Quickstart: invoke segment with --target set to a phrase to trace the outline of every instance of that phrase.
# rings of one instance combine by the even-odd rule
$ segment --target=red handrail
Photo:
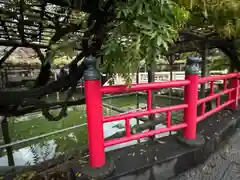
[[[105,155],[104,148],[110,146],[155,135],[161,133],[183,129],[184,129],[184,138],[190,140],[196,139],[196,127],[198,122],[228,106],[235,108],[238,104],[239,94],[239,73],[231,73],[231,74],[212,76],[202,78],[198,78],[198,74],[190,74],[186,75],[186,80],[161,82],[138,84],[134,84],[129,87],[125,85],[111,86],[100,86],[100,80],[85,80],[85,86],[88,129],[89,145],[90,165],[95,168],[103,166],[105,162]],[[102,111],[102,94],[109,94],[133,92],[137,92],[138,91],[145,91],[147,94],[147,109],[135,112],[131,112],[127,113],[104,117]],[[183,104],[157,108],[152,108],[152,90],[167,88],[172,88],[175,87],[184,87],[184,102]],[[130,124],[131,119],[141,116],[145,116],[158,113],[166,113],[166,127],[147,131],[142,133],[132,134]],[[125,137],[109,140],[105,142],[103,136],[103,124],[105,123],[123,120],[125,121],[125,127],[126,135]],[[179,124],[171,124],[171,112],[184,109],[184,122]],[[203,83],[210,83],[210,94],[206,97],[198,100],[198,86]],[[214,93],[214,81],[223,80],[224,89],[218,93]],[[214,99],[216,99],[216,108],[209,111],[205,112],[206,103]],[[227,94],[229,99],[227,101],[221,104],[220,97]],[[197,106],[201,104],[201,112],[199,116],[197,116]],[[227,80],[231,80],[231,87],[227,87]]]
[[[180,87],[188,85],[190,82],[187,80],[176,80],[176,81],[158,82],[150,83],[134,84],[129,87],[125,85],[106,86],[102,86],[101,88],[101,92],[104,94],[110,94],[121,93],[134,92],[141,91],[154,90],[164,88]]]
[[[231,100],[215,108],[210,111],[205,113],[197,118],[197,122],[198,122],[208,117],[217,112],[221,110],[225,107],[229,106],[230,104],[234,103],[234,100]]]
[[[165,107],[157,108],[149,110],[144,111],[132,112],[127,113],[123,114],[119,114],[111,116],[105,116],[103,120],[104,123],[109,122],[117,121],[121,120],[134,118],[137,117],[149,115],[154,114],[170,111],[174,111],[186,108],[189,106],[186,104],[180,104],[182,105],[177,105]]]
[[[146,137],[153,136],[153,135],[167,132],[172,131],[178,130],[183,128],[187,127],[187,124],[183,123],[179,124],[177,124],[172,126],[169,128],[162,128],[154,130],[152,130],[147,132],[131,135],[130,137],[116,138],[118,139],[109,140],[104,143],[105,148],[106,147],[114,145],[119,144],[130,141],[140,139]]]
[[[205,77],[199,78],[198,82],[199,84],[206,83],[211,81],[215,81],[220,80],[228,79],[236,77],[240,76],[239,75],[239,73],[229,73],[231,74],[221,75],[217,75]]]
[[[227,89],[225,90],[212,95],[210,95],[206,97],[199,100],[198,100],[197,104],[199,105],[200,104],[205,103],[218,97],[222,95],[228,94],[229,93],[235,90],[235,88],[230,88],[232,89]]]
[[[202,110],[201,115],[197,117],[197,122],[198,122],[204,119],[221,110],[225,107],[229,106],[229,105],[233,107],[231,108],[236,108],[237,103],[239,98],[238,94],[239,88],[239,81],[237,78],[239,77],[239,73],[230,73],[232,74],[221,75],[199,78],[198,82],[201,83],[211,82],[210,87],[210,94],[206,97],[199,100],[198,100],[197,104],[199,105],[202,104]],[[217,80],[224,80],[223,86],[224,84],[224,88],[223,90],[219,92],[214,94],[214,81],[216,81]],[[216,99],[216,108],[213,109],[207,112],[205,112],[205,103],[214,99],[215,99]],[[228,94],[229,97],[227,101],[222,104],[221,104],[220,100],[220,96]],[[227,85],[227,80],[231,80],[231,86],[228,90]]]

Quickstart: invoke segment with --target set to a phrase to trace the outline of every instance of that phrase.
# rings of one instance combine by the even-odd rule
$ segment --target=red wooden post
[[[186,72],[186,76],[185,79],[190,81],[190,84],[185,87],[184,96],[185,103],[189,106],[184,110],[184,120],[187,125],[187,126],[184,130],[183,134],[185,139],[190,140],[192,140],[196,138],[197,120],[197,111],[198,91],[198,77],[199,67],[198,63],[200,62],[200,58],[190,57],[187,60]]]
[[[233,102],[230,106],[234,109],[236,109],[238,105],[238,96],[239,92],[238,87],[239,82],[237,78],[235,78],[231,80],[231,88],[232,88],[236,89],[232,92],[231,93],[230,100],[234,100],[234,104]]]
[[[98,168],[104,166],[105,164],[104,138],[103,125],[102,103],[102,95],[100,89],[101,88],[100,75],[96,68],[96,61],[94,57],[90,56],[86,58],[85,58],[84,62],[87,67],[87,68],[84,73],[84,81],[85,79],[84,85],[85,89],[86,109],[87,116],[88,132],[89,156],[90,160],[90,166],[94,168]]]

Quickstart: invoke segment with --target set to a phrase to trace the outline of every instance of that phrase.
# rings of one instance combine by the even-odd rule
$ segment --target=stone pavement
[[[221,146],[217,152],[210,156],[208,160],[204,164],[190,170],[178,176],[171,179],[172,180],[240,180],[240,130],[238,130],[230,139]]]

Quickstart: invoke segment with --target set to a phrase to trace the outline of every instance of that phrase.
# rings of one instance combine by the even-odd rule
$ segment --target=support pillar
[[[6,117],[2,116],[0,116],[0,118],[2,133],[4,141],[4,144],[8,144],[11,143],[11,139],[9,134],[9,130],[8,121]],[[6,147],[7,156],[8,160],[8,164],[9,166],[13,166],[15,165],[14,161],[13,152],[12,146],[7,146],[9,147]]]
[[[232,92],[231,91],[231,96],[230,96],[232,101],[233,99],[234,101],[230,106],[231,108],[236,109],[238,106],[238,102],[239,90],[238,88],[239,84],[239,80],[236,78],[235,78],[231,80],[231,88],[232,88],[236,89]]]
[[[170,76],[170,81],[174,80],[173,79],[173,65],[175,61],[175,55],[172,55],[168,57],[169,66]],[[169,92],[168,96],[169,100],[169,105],[172,105],[172,95],[173,93],[172,88],[169,88]],[[170,130],[169,134],[172,135],[172,133]]]
[[[102,179],[108,176],[113,172],[114,168],[113,161],[106,159],[104,144],[103,118],[102,109],[102,99],[100,73],[96,66],[96,58],[92,56],[89,56],[85,58],[83,63],[85,64],[87,68],[84,72],[84,81],[86,109],[88,129],[88,136],[89,158],[89,164],[85,165],[79,170],[73,168],[75,176],[80,173],[85,175],[90,179]]]
[[[137,101],[136,105],[136,109],[139,109],[140,107],[140,95],[137,91],[136,95]],[[139,84],[139,72],[140,68],[138,68],[136,75],[136,84]],[[139,126],[140,122],[138,118],[136,119],[137,123],[137,126]],[[137,142],[140,143],[140,141],[138,138]]]
[[[207,39],[204,45],[204,50],[202,51],[200,51],[201,57],[202,55],[201,71],[201,77],[205,77],[208,76],[209,72],[208,65],[208,58],[207,60],[208,52],[208,48]],[[200,93],[200,97],[203,98],[207,95],[205,94],[209,94],[209,89],[206,88],[208,88],[206,83],[202,83],[204,84],[201,84]],[[206,102],[206,104],[205,111],[209,111],[213,108],[212,107],[213,100]],[[198,114],[201,114],[201,106],[200,108],[199,106],[198,111],[199,109]]]
[[[139,93],[136,93],[137,98],[137,102],[136,107],[138,110],[140,106],[140,98]],[[139,84],[139,70],[138,68],[136,75],[136,84]],[[139,122],[138,123],[139,125]]]
[[[235,70],[236,69],[232,60],[230,60],[230,62],[229,73],[233,73]]]
[[[170,81],[172,81],[173,80],[173,65],[175,61],[175,57],[176,56],[172,55],[170,56],[169,57],[169,63],[170,77]],[[169,105],[172,105],[172,88],[170,88],[169,91]],[[174,81],[175,80],[177,79],[174,79]]]
[[[147,109],[150,110],[155,107],[155,92],[153,90],[149,90],[147,93]],[[149,63],[147,67],[148,67],[148,83],[151,83],[155,81],[154,65],[155,65],[154,61],[150,63]],[[148,116],[150,121],[154,121],[155,120],[155,116],[156,115],[152,114]],[[148,129],[150,130],[154,130],[155,128],[155,126],[152,126]],[[155,138],[155,136],[152,136],[151,139],[154,140]]]
[[[201,69],[201,77],[205,77],[208,76],[208,58],[207,60],[208,52],[207,43],[205,43],[204,49],[201,53],[202,58]],[[205,82],[204,84],[201,84],[200,94],[201,98],[204,98],[205,96],[206,86]]]
[[[181,131],[178,138],[182,143],[194,147],[198,147],[204,145],[205,141],[204,137],[199,134],[197,134],[197,111],[198,91],[198,82],[199,64],[201,60],[200,58],[194,57],[188,57],[186,67],[186,72],[185,79],[189,81],[191,83],[186,86],[185,85],[184,94],[184,98],[185,104],[189,105],[188,106],[184,111],[184,121],[187,125],[186,129],[185,127],[182,133]]]

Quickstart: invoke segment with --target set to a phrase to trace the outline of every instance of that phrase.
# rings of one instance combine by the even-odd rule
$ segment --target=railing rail
[[[168,81],[170,80],[170,72],[166,72],[168,71],[164,72],[155,72],[154,74],[155,78],[155,82]],[[185,72],[183,71],[173,71],[172,74],[172,80],[184,80],[185,78]],[[147,83],[148,81],[148,76],[147,72],[140,72],[138,75],[139,83]],[[124,80],[121,76],[117,74],[115,78],[114,79],[115,84],[124,84]],[[210,71],[210,75],[223,74],[227,74],[227,71],[225,70],[220,70],[218,71]],[[131,76],[132,83],[136,83],[136,78],[137,74],[136,73],[132,73]]]
[[[238,102],[239,92],[239,73],[234,73],[223,75],[218,75],[201,78],[199,78],[196,70],[197,66],[190,63],[186,70],[185,80],[178,80],[161,82],[134,84],[129,87],[125,85],[103,86],[100,85],[100,78],[94,65],[90,65],[87,71],[89,74],[85,72],[85,92],[87,111],[89,145],[90,165],[94,168],[103,167],[106,163],[104,148],[110,146],[115,145],[134,140],[155,135],[158,134],[183,129],[183,137],[187,140],[191,141],[197,138],[197,123],[209,116],[219,111],[226,106],[230,106],[236,108]],[[147,93],[147,108],[143,110],[110,116],[103,116],[102,109],[102,96],[105,94],[110,94],[123,93],[136,92],[141,91]],[[167,88],[175,88],[177,87],[184,87],[184,103],[179,105],[170,106],[158,108],[152,108],[152,90]],[[158,114],[161,113],[166,113],[166,127],[151,130],[144,132],[133,134],[131,133],[130,122],[132,118],[154,114]],[[126,134],[125,137],[105,141],[103,137],[103,124],[115,121],[119,121],[124,119],[125,123],[125,130]],[[201,99],[198,98],[198,91],[199,85],[204,83],[210,83],[210,93],[208,96]],[[182,123],[178,124],[172,124],[171,117],[171,113],[178,110],[184,110],[184,118]],[[216,94],[214,91],[214,83],[219,80],[223,81],[224,89]],[[216,108],[206,112],[205,107],[205,103],[214,99],[216,99]],[[229,98],[221,105],[220,96],[227,94]],[[200,115],[198,117],[197,109],[198,105],[202,107]],[[228,87],[228,81],[231,80],[230,87]],[[93,63],[92,59],[86,64]]]
[[[184,109],[188,107],[188,105],[186,104],[180,104],[182,105],[178,105],[170,106],[166,107],[156,108],[149,110],[135,112],[131,112],[124,114],[109,116],[104,117],[103,122],[105,123],[110,122],[117,121],[125,119],[135,118],[136,117],[149,115],[153,114],[162,113],[170,111],[174,111]]]
[[[239,73],[229,73],[231,74],[213,76],[201,78],[197,79],[199,84],[204,83],[209,83],[210,81],[210,93],[208,96],[198,100],[197,104],[200,105],[201,105],[201,115],[197,117],[197,122],[198,122],[219,111],[225,107],[229,106],[230,105],[233,107],[231,108],[236,108],[236,107],[238,103],[239,95],[239,82],[238,77],[239,79],[240,75]],[[214,82],[219,80],[223,80],[224,81],[223,85],[224,84],[223,90],[217,93],[214,93]],[[214,99],[215,99],[216,99],[216,108],[213,109],[207,112],[205,112],[205,103]],[[221,101],[220,97],[223,95],[228,95],[228,100],[222,104],[221,105]],[[227,80],[230,80],[230,88],[227,87]]]
[[[185,80],[176,80],[176,81],[158,82],[149,83],[135,84],[131,85],[131,87],[129,87],[125,85],[106,86],[102,86],[100,90],[102,93],[107,94],[124,93],[140,91],[154,90],[163,88],[180,87],[184,86],[189,84],[189,81]]]

